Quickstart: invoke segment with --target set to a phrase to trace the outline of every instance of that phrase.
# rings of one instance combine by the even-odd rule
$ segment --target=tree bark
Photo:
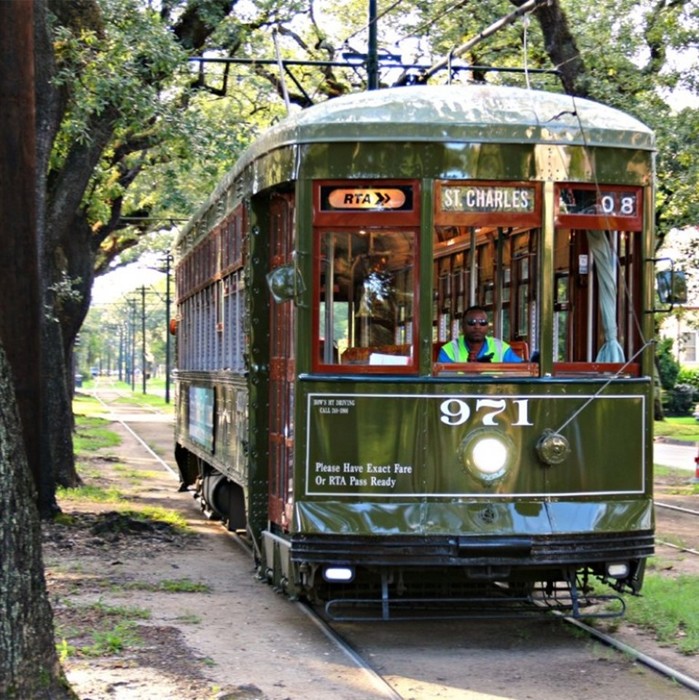
[[[3,105],[0,117],[0,217],[0,238],[3,254],[0,258],[0,277],[3,281],[3,293],[0,299],[0,338],[5,348],[13,377],[24,433],[26,459],[38,491],[41,511],[52,512],[55,506],[54,488],[43,479],[45,469],[50,467],[42,457],[40,438],[42,433],[41,394],[41,320],[42,316],[39,243],[36,186],[36,152],[34,73],[34,44],[33,3],[17,2],[0,3],[0,65],[4,66],[0,79],[0,101]]]
[[[585,65],[576,43],[575,38],[570,30],[567,18],[558,1],[553,0],[536,9],[534,14],[541,27],[545,42],[545,49],[554,66],[558,69],[563,86],[567,94],[588,98],[589,94]],[[519,4],[515,0],[511,0],[515,4]]]
[[[3,554],[0,558],[0,697],[9,699],[56,700],[76,697],[65,681],[57,656],[54,640],[53,615],[47,596],[41,554],[41,535],[38,514],[34,501],[34,490],[22,444],[22,435],[15,396],[5,353],[0,345],[0,550]]]

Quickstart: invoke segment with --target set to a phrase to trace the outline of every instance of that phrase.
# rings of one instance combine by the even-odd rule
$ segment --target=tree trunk
[[[14,392],[5,353],[0,345],[0,552],[0,697],[39,700],[56,700],[75,697],[64,678],[58,661],[54,640],[53,616],[46,591],[41,554],[41,536],[38,514],[34,501],[34,490],[22,444],[22,434]]]
[[[36,220],[35,179],[36,167],[36,144],[33,123],[35,112],[33,81],[33,4],[18,1],[0,2],[0,102],[0,223],[0,278],[3,286],[0,298],[0,339],[7,352],[24,431],[26,461],[37,486],[41,484],[41,458],[37,437],[41,432],[40,330],[41,316],[38,240]],[[39,487],[39,497],[42,502],[53,499]]]
[[[544,38],[546,52],[554,66],[558,68],[565,91],[569,94],[587,98],[589,93],[584,62],[577,47],[575,39],[569,28],[567,17],[562,9],[558,0],[554,0],[539,7],[534,13],[541,27]],[[517,0],[510,0],[517,6]]]
[[[83,218],[75,216],[70,235],[65,235],[47,258],[46,276],[53,281],[53,288],[61,286],[63,276],[71,283],[71,293],[66,295],[47,289],[45,307],[54,311],[44,322],[44,336],[46,347],[56,349],[44,358],[45,379],[43,384],[46,415],[51,417],[46,429],[53,478],[56,484],[68,488],[80,485],[81,480],[76,470],[72,433],[74,426],[72,403],[74,388],[74,371],[73,350],[76,338],[89,308],[94,274],[94,255],[91,245],[92,232]],[[49,240],[56,240],[49,234]]]
[[[39,501],[44,502],[47,494],[41,487],[41,454],[38,437],[41,432],[41,303],[35,186],[36,171],[34,78],[33,3],[17,0],[0,3],[0,98],[3,108],[0,114],[0,180],[4,183],[0,190],[0,234],[3,250],[0,268],[3,278],[3,293],[0,299],[0,424],[0,698],[55,700],[75,697],[63,678],[54,643],[53,618],[46,591],[41,554],[41,534],[35,498],[39,486]],[[10,348],[11,368],[4,348],[5,343]]]

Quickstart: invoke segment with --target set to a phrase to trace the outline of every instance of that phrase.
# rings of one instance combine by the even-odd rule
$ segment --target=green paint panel
[[[497,536],[508,535],[535,536],[632,531],[647,531],[653,528],[653,504],[650,498],[596,502],[531,500],[510,502],[496,502],[463,498],[442,502],[351,502],[303,500],[295,505],[294,532],[331,534],[384,536],[391,535],[469,535]]]
[[[306,491],[299,497],[353,497],[367,495],[390,499],[414,495],[447,498],[465,496],[490,498],[539,495],[548,496],[644,493],[645,481],[644,422],[646,411],[644,394],[605,394],[591,401],[591,392],[568,396],[490,391],[486,394],[472,391],[415,395],[405,393],[308,393],[307,398],[307,455],[303,462]],[[547,465],[537,455],[537,443],[547,430],[559,432],[569,443],[571,453],[559,464]],[[487,470],[479,472],[470,457],[470,448],[481,449]],[[494,439],[476,448],[477,440]],[[615,438],[616,433],[626,437],[623,441]]]

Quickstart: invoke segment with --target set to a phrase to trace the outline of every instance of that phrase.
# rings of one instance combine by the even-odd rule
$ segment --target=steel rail
[[[559,616],[568,623],[575,626],[599,641],[629,656],[635,660],[680,684],[696,692],[699,692],[699,681],[630,646],[575,619],[565,616]]]
[[[699,681],[613,637],[593,628],[577,619],[552,610],[552,613],[567,623],[576,627],[602,643],[619,651],[666,677],[694,691],[699,693]],[[300,601],[295,604],[340,651],[344,653],[366,676],[381,695],[389,700],[405,700],[402,696],[345,640],[322,619],[315,610],[305,603]],[[145,448],[147,452],[173,476],[177,477],[175,471],[148,446],[136,432],[122,420],[114,418]],[[656,502],[656,506],[688,513],[694,515],[699,515],[698,511]],[[696,550],[683,548],[660,540],[659,544],[695,554],[699,554]],[[229,533],[241,548],[249,552],[251,551],[236,533]],[[93,395],[106,407],[111,408],[95,391]]]
[[[682,552],[685,552],[696,555],[699,555],[699,551],[689,548],[684,547],[662,540],[656,539],[655,542],[659,545],[671,548],[676,549]]]
[[[655,505],[657,507],[668,509],[693,515],[699,516],[699,511],[669,504],[658,502],[656,502]]]
[[[296,605],[323,633],[326,637],[352,661],[367,677],[382,696],[391,700],[403,700],[403,696],[396,691],[381,674],[376,671],[356,650],[322,619],[314,609],[305,603],[298,601]]]
[[[113,412],[113,408],[100,396],[96,390],[92,392],[92,395],[104,406],[110,410],[112,419],[122,425],[125,430],[130,433],[158,464],[159,464],[175,478],[179,478],[177,472],[158,455],[150,447],[125,421],[120,418]]]

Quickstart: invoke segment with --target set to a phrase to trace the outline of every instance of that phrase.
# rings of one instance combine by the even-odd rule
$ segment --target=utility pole
[[[127,299],[127,302],[129,311],[127,319],[128,321],[127,354],[129,367],[129,381],[131,386],[131,390],[135,392],[135,342],[136,302],[132,299]]]
[[[118,359],[118,381],[120,382],[124,381],[124,359],[125,335],[123,322],[118,325],[119,334]]]
[[[165,400],[166,404],[170,404],[170,384],[171,362],[171,335],[170,330],[171,302],[170,289],[172,256],[169,252],[166,255],[166,366],[165,371],[166,375],[165,380]]]
[[[145,286],[142,286],[141,291],[141,338],[142,342],[141,355],[142,377],[142,392],[145,396],[147,392],[146,385],[147,380],[146,363],[146,311],[145,306],[146,290]]]

